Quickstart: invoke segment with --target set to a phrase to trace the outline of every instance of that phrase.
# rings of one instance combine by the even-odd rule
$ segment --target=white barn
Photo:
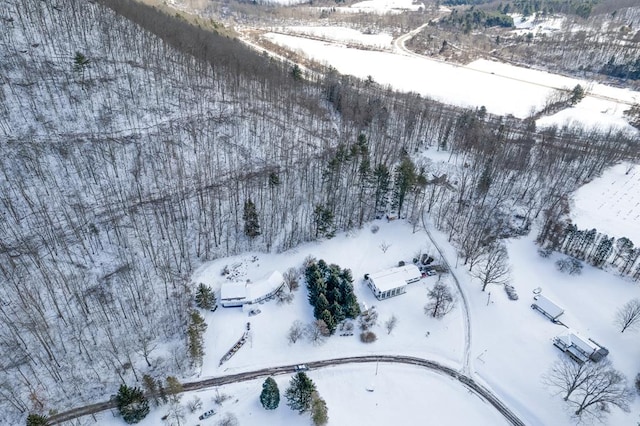
[[[374,273],[368,276],[368,285],[377,299],[381,300],[396,296],[405,293],[407,284],[419,281],[422,277],[422,274],[416,265],[411,264],[406,266],[396,267]]]
[[[282,275],[279,271],[275,271],[265,279],[254,283],[250,282],[245,283],[241,282],[229,282],[222,285],[220,292],[220,304],[224,307],[240,307],[249,304],[254,304],[259,303],[272,297],[284,286],[284,280]]]

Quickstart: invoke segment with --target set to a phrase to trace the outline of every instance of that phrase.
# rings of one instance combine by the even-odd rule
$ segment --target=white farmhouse
[[[554,345],[563,351],[576,361],[581,364],[589,360],[597,362],[608,355],[609,351],[591,339],[585,339],[577,333],[571,330],[565,334],[555,337],[553,340]]]
[[[250,282],[245,283],[241,282],[229,282],[222,285],[220,293],[220,304],[224,307],[240,307],[249,304],[254,304],[259,303],[272,297],[284,286],[284,280],[282,274],[278,271],[274,271],[270,276],[263,280],[254,283]]]
[[[406,292],[406,285],[418,281],[422,278],[422,274],[416,265],[411,264],[406,266],[396,267],[370,274],[367,279],[368,285],[377,299],[381,300],[402,294]]]

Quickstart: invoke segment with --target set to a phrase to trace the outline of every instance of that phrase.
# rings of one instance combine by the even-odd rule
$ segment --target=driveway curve
[[[525,426],[524,422],[513,412],[491,391],[468,376],[455,369],[431,360],[407,356],[379,355],[369,355],[365,356],[355,356],[316,361],[305,363],[311,369],[315,369],[347,364],[383,362],[387,363],[404,364],[418,366],[450,377],[456,380],[469,390],[477,395],[490,404],[504,416],[507,421],[516,426]],[[252,380],[273,375],[292,374],[295,370],[295,365],[286,365],[230,375],[210,378],[182,384],[185,392]],[[50,424],[54,425],[80,417],[115,408],[115,403],[110,401],[81,407],[58,414],[50,418]]]

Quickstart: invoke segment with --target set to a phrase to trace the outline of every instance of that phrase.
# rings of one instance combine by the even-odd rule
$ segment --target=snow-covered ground
[[[365,46],[370,46],[380,48],[391,48],[393,37],[389,34],[364,34],[357,30],[345,27],[329,26],[292,26],[281,29],[285,32],[295,34],[312,36],[347,44],[355,44]]]
[[[522,14],[509,14],[513,19],[516,28],[513,32],[520,34],[533,33],[534,35],[551,33],[560,30],[566,21],[566,16],[551,16],[543,17],[536,14],[531,15],[525,18]]]
[[[319,393],[327,402],[330,425],[381,425],[400,424],[409,426],[431,424],[446,426],[456,426],[470,424],[499,426],[509,424],[491,407],[452,379],[412,366],[381,364],[362,364],[327,368],[307,372],[316,385]],[[240,425],[284,425],[299,426],[311,424],[308,414],[300,415],[288,408],[282,394],[288,386],[291,375],[274,376],[281,393],[280,407],[272,411],[263,410],[259,400],[263,379],[229,385],[219,388],[218,393],[230,396],[228,400],[219,405],[214,403],[216,390],[207,390],[185,393],[181,401],[185,403],[197,396],[203,403],[203,407],[194,413],[187,413],[185,424],[215,425],[229,412],[237,418]],[[161,425],[166,409],[153,410],[139,425],[144,426]],[[113,418],[110,413],[102,413],[99,420],[101,425],[126,425],[118,418]],[[197,421],[198,415],[209,409],[216,409],[216,414],[205,421]],[[366,391],[373,387],[374,392]]]
[[[595,228],[600,232],[619,238],[626,237],[632,240],[636,244],[640,243],[640,166],[623,163],[615,166],[605,171],[602,176],[597,178],[577,191],[574,196],[574,201],[571,207],[571,217],[574,223],[581,229],[588,229]]]
[[[278,44],[293,50],[302,52],[310,58],[332,66],[342,73],[364,78],[371,76],[376,82],[402,91],[413,92],[448,103],[468,107],[485,106],[489,112],[502,115],[510,114],[522,118],[529,116],[533,111],[541,109],[555,89],[571,89],[579,84],[587,89],[587,97],[575,107],[565,110],[553,116],[545,118],[538,123],[544,126],[572,121],[589,127],[594,126],[606,127],[615,126],[630,132],[636,132],[621,116],[631,103],[640,102],[640,93],[624,89],[601,85],[540,71],[482,59],[463,66],[414,55],[408,56],[396,53],[361,50],[334,43],[268,32],[265,37]],[[331,39],[339,38],[339,34],[334,34]]]
[[[299,289],[292,304],[279,306],[274,300],[260,305],[261,314],[252,317],[238,308],[220,308],[214,313],[204,312],[209,327],[205,335],[206,355],[201,374],[191,380],[255,370],[262,367],[294,364],[317,360],[361,354],[406,354],[434,360],[461,369],[464,334],[461,303],[440,322],[424,315],[423,306],[427,302],[426,289],[437,281],[437,277],[429,277],[409,286],[407,294],[378,302],[362,282],[363,273],[393,266],[401,259],[409,260],[421,252],[434,253],[423,230],[415,231],[404,221],[375,221],[380,231],[373,233],[370,224],[361,230],[326,241],[306,244],[293,251],[271,255],[255,253],[214,261],[199,269],[192,279],[219,287],[226,279],[220,272],[227,265],[235,280],[257,279],[272,270],[298,266],[308,254],[352,269],[358,299],[369,306],[374,305],[379,312],[378,341],[368,345],[360,342],[357,336],[339,336],[339,332],[318,347],[305,340],[289,345],[285,334],[294,319],[312,321],[312,309],[307,301],[304,286]],[[637,360],[640,356],[636,333],[619,333],[613,322],[615,310],[637,294],[637,285],[586,265],[582,276],[563,275],[553,264],[559,255],[546,259],[539,257],[532,236],[509,241],[508,247],[512,269],[512,282],[521,297],[518,301],[510,301],[501,287],[488,287],[487,292],[481,292],[480,284],[471,280],[463,264],[456,265],[454,248],[447,243],[446,236],[432,229],[434,237],[453,267],[469,302],[472,334],[471,359],[476,379],[490,388],[529,425],[571,425],[572,421],[563,401],[542,383],[541,377],[562,354],[552,344],[551,338],[567,331],[530,308],[534,289],[540,287],[543,293],[565,308],[563,323],[607,347],[614,366],[631,380],[638,371]],[[492,408],[454,381],[419,368],[379,364],[377,377],[374,363],[313,370],[309,372],[329,406],[330,425],[352,424],[387,425],[397,421],[403,424],[425,424],[429,418],[438,424],[467,424],[496,425],[505,422]],[[202,410],[187,417],[191,419],[206,409],[215,408],[221,415],[230,411],[244,424],[308,424],[308,418],[293,413],[284,406],[271,413],[264,412],[257,401],[262,380],[220,387],[219,391],[232,397],[219,408],[212,403],[213,391],[196,392],[205,404]],[[247,321],[251,323],[252,338],[228,361],[219,367],[218,360],[244,332]],[[634,424],[640,404],[632,405],[632,415],[613,408],[606,423],[612,425]],[[398,326],[388,336],[382,324],[394,313],[398,318]],[[141,425],[157,424],[166,407],[154,411]],[[276,377],[281,391],[287,388],[289,375]],[[101,415],[112,424],[122,424],[107,413]],[[442,277],[454,289],[449,276]],[[191,399],[193,394],[186,394],[183,401]],[[365,391],[373,385],[375,392]]]

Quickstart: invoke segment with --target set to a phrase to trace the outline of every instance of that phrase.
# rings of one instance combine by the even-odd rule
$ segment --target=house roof
[[[245,299],[247,295],[246,284],[243,282],[225,282],[221,287],[221,293],[220,297],[221,301],[228,300]]]
[[[266,278],[254,283],[236,282],[227,282],[221,285],[221,301],[230,300],[234,300],[250,302],[254,301],[278,289],[282,284],[284,280],[282,274],[278,271],[274,271]]]
[[[246,285],[247,289],[247,297],[249,301],[254,301],[264,296],[273,292],[279,288],[283,284],[284,280],[282,275],[279,271],[275,271],[266,278],[262,280],[255,283],[249,283]]]
[[[397,288],[406,285],[408,281],[420,279],[422,275],[418,267],[412,264],[400,267],[396,267],[377,272],[369,275],[369,279],[379,291],[383,292]]]
[[[565,350],[570,352],[579,359],[586,361],[596,351],[600,349],[600,346],[587,339],[584,338],[575,331],[569,331],[568,333],[555,337],[558,341],[562,342],[566,349]]]
[[[549,299],[542,295],[537,295],[534,303],[537,307],[545,312],[553,318],[557,318],[564,313],[564,309]]]

